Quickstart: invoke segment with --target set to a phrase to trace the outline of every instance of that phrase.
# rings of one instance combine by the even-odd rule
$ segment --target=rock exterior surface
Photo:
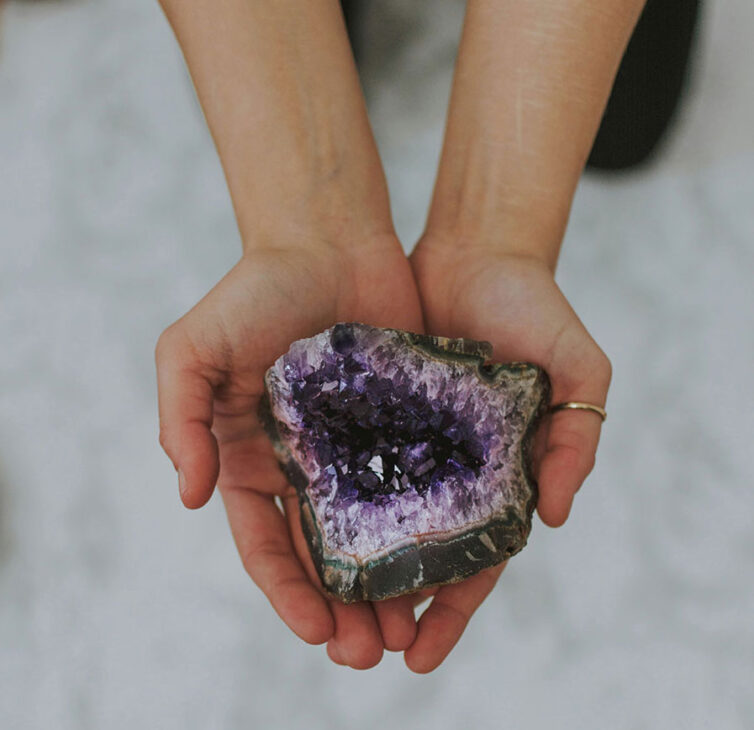
[[[339,324],[313,337],[294,342],[265,374],[265,395],[259,410],[282,466],[299,495],[302,526],[324,588],[344,601],[378,600],[419,590],[428,586],[460,581],[517,553],[526,544],[536,499],[536,485],[530,470],[530,446],[535,427],[549,405],[549,380],[542,368],[526,363],[490,364],[492,349],[490,343],[434,337],[352,323]]]

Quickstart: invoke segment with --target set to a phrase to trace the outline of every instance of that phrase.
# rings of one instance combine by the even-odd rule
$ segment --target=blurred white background
[[[555,532],[537,522],[527,549],[513,561],[448,662],[430,677],[414,677],[395,654],[365,674],[330,664],[322,647],[306,647],[285,628],[241,569],[218,497],[197,514],[180,508],[174,471],[158,447],[152,348],[160,331],[197,301],[235,261],[241,251],[224,180],[175,42],[155,0],[75,0],[5,4],[0,25],[0,729],[181,728],[433,728],[667,728],[735,730],[754,727],[754,497],[752,486],[754,323],[754,76],[751,63],[754,4],[747,0],[708,2],[692,86],[673,134],[653,167],[624,177],[587,177],[581,185],[561,260],[559,283],[612,360],[615,372],[597,468],[578,497],[569,523]],[[433,178],[463,4],[453,0],[413,3],[385,0],[371,9],[373,28],[363,70],[375,126],[387,169],[399,231],[409,248],[420,232]]]

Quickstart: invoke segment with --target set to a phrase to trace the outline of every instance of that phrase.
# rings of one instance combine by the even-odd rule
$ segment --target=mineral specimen
[[[313,337],[295,342],[265,374],[265,392],[260,411],[286,475],[299,493],[302,526],[324,587],[345,602],[382,599],[438,584],[456,582],[508,558],[526,545],[537,489],[530,470],[530,445],[532,433],[549,402],[549,381],[544,370],[527,363],[490,364],[492,345],[471,340],[438,338],[350,323],[339,324]]]

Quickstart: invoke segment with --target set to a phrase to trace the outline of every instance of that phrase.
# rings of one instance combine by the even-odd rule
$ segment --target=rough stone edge
[[[316,556],[315,564],[325,589],[345,603],[367,600],[375,601],[410,593],[432,586],[455,583],[502,562],[518,552],[525,546],[530,529],[530,521],[523,522],[511,511],[507,511],[505,517],[490,518],[484,525],[458,532],[444,539],[431,535],[424,536],[415,542],[390,551],[379,558],[360,564],[355,560],[346,562],[340,557],[325,558],[312,509],[307,500],[303,498],[301,513],[303,530]]]
[[[459,582],[485,569],[501,563],[517,553],[526,545],[538,496],[538,486],[531,469],[533,440],[538,425],[548,410],[551,391],[549,379],[545,371],[535,364],[519,362],[488,364],[493,349],[490,343],[460,338],[453,339],[417,334],[391,329],[406,341],[407,345],[420,348],[433,356],[451,361],[467,358],[476,362],[481,376],[492,384],[506,376],[521,377],[526,373],[535,375],[531,389],[542,388],[539,405],[530,416],[521,444],[524,477],[531,493],[524,522],[510,509],[492,516],[480,527],[448,533],[449,537],[439,540],[431,535],[422,536],[414,543],[389,551],[378,559],[361,564],[355,559],[326,551],[306,489],[309,480],[281,438],[271,409],[265,374],[265,389],[258,408],[260,421],[271,441],[283,472],[298,494],[302,529],[308,543],[315,568],[325,590],[345,603],[367,600],[380,600],[417,591],[428,587]],[[482,540],[486,533],[492,548]],[[365,327],[369,326],[357,323],[343,323]]]

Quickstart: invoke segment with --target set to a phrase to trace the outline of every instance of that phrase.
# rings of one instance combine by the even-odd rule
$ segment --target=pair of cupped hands
[[[256,414],[265,370],[297,339],[313,335],[338,322],[351,321],[433,334],[491,341],[497,361],[528,361],[544,367],[552,382],[553,402],[573,400],[604,404],[610,377],[610,365],[557,286],[550,265],[535,256],[505,253],[488,244],[454,240],[453,236],[426,233],[408,258],[391,227],[357,240],[310,229],[291,231],[281,243],[246,241],[246,252],[237,264],[193,309],[163,332],[156,349],[160,415],[160,442],[178,471],[181,500],[189,509],[203,506],[218,486],[244,567],[291,630],[309,644],[325,644],[333,662],[362,670],[378,664],[385,650],[405,652],[405,663],[415,672],[430,672],[441,664],[458,641],[472,615],[493,588],[505,566],[493,567],[459,583],[378,602],[345,605],[323,592],[300,527],[297,496],[281,472]],[[534,471],[539,485],[538,514],[545,524],[556,527],[566,521],[575,494],[593,466],[601,424],[599,417],[583,411],[559,411],[546,418],[537,435]],[[431,602],[417,622],[414,607],[430,597]]]

